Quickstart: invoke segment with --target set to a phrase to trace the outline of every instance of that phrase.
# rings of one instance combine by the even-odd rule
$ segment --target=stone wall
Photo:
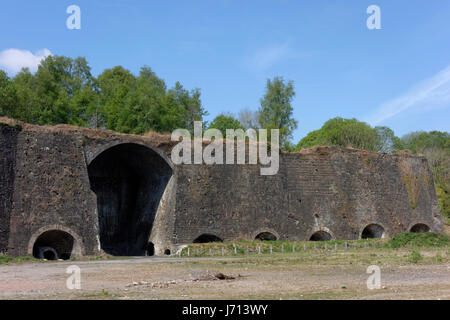
[[[384,227],[386,237],[408,230],[415,224],[424,223],[437,233],[441,231],[440,217],[432,177],[425,158],[406,154],[391,155],[333,147],[319,147],[299,153],[281,154],[279,174],[272,176],[260,176],[258,165],[230,165],[206,166],[184,165],[179,169],[178,178],[175,231],[176,242],[189,243],[202,234],[213,234],[224,240],[243,239],[253,240],[260,232],[269,232],[284,240],[308,240],[316,231],[325,231],[336,239],[359,239],[364,228],[372,223]]]
[[[35,242],[44,243],[56,240],[59,234],[70,234],[73,238],[73,254],[90,255],[99,254],[101,245],[98,207],[101,213],[116,212],[112,216],[128,221],[126,210],[119,209],[121,201],[112,200],[99,206],[95,191],[106,190],[109,198],[116,194],[132,194],[127,203],[133,203],[134,199],[151,199],[137,202],[142,208],[132,220],[141,226],[130,225],[121,235],[133,233],[143,234],[154,244],[156,254],[162,254],[166,249],[175,250],[178,245],[192,242],[202,235],[214,236],[223,240],[252,239],[264,233],[286,240],[310,240],[313,234],[326,235],[336,239],[359,239],[368,225],[376,225],[383,229],[382,235],[388,237],[403,231],[409,231],[415,224],[422,224],[437,232],[441,232],[441,221],[431,173],[425,158],[404,153],[396,154],[385,154],[332,147],[321,147],[280,155],[280,171],[274,176],[261,176],[259,165],[172,165],[169,155],[174,145],[169,136],[154,134],[143,136],[125,135],[103,130],[93,130],[69,126],[41,127],[22,124],[22,130],[10,125],[0,125],[1,160],[0,165],[0,250],[6,250],[13,255],[32,254]],[[127,155],[116,155],[129,169],[119,170],[114,162],[97,165],[100,170],[89,167],[116,147],[125,144],[138,147],[125,148]],[[149,177],[133,191],[115,188],[114,182],[128,177],[131,171],[136,182],[141,174]],[[122,223],[114,225],[115,217],[102,223],[103,235],[108,237],[108,224],[113,223],[115,231]],[[136,234],[140,247],[127,252],[137,252],[144,254],[145,239]],[[100,169],[109,164],[117,172],[109,177],[108,170]],[[104,189],[97,184],[106,178],[111,187]],[[125,212],[122,219],[117,212]],[[60,233],[49,234],[54,229]]]
[[[7,252],[8,246],[8,242],[10,231],[10,219],[14,181],[14,172],[16,155],[17,137],[20,128],[0,123],[0,200],[0,252]]]
[[[9,250],[12,255],[22,255],[31,254],[32,248],[31,239],[44,232],[60,226],[69,231],[72,236],[83,243],[77,243],[81,248],[81,254],[92,254],[98,252],[98,220],[96,216],[96,201],[95,194],[90,190],[89,179],[83,153],[81,136],[65,132],[43,130],[38,127],[26,127],[18,135],[17,144],[14,188],[10,224]]]

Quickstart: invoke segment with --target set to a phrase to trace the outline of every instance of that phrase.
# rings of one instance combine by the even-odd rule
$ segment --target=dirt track
[[[367,266],[362,264],[333,265],[323,264],[299,264],[294,260],[285,259],[281,261],[270,258],[264,261],[234,258],[216,259],[194,258],[188,259],[166,258],[141,258],[137,259],[97,261],[52,262],[0,266],[0,299],[196,299],[450,299],[450,263],[420,265],[410,264],[394,266],[381,266],[383,288],[379,290],[368,290],[366,284],[367,277],[366,270]],[[81,290],[70,290],[66,288],[66,280],[70,275],[65,273],[67,267],[75,264],[81,268]],[[220,272],[237,277],[233,280],[215,280],[191,281],[216,272]]]

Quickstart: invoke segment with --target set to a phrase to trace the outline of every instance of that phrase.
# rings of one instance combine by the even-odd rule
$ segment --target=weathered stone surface
[[[16,156],[17,136],[20,129],[15,127],[0,123],[0,252],[7,252],[10,229],[10,219],[12,200],[12,194],[14,186],[14,172]]]
[[[112,132],[67,126],[43,127],[22,124],[22,129],[9,125],[0,125],[0,232],[0,250],[6,250],[13,255],[32,254],[34,245],[46,231],[59,230],[73,237],[73,255],[89,255],[101,253],[101,248],[113,254],[144,254],[149,249],[148,242],[153,243],[155,254],[162,254],[168,249],[174,251],[180,244],[189,243],[203,235],[203,239],[218,237],[223,240],[253,239],[261,234],[274,236],[278,239],[299,240],[320,239],[328,235],[334,239],[357,239],[363,235],[391,236],[399,232],[411,230],[416,224],[424,225],[437,232],[441,232],[441,221],[431,173],[425,158],[404,153],[385,154],[333,147],[321,147],[280,155],[280,170],[275,176],[260,176],[260,165],[172,165],[169,154],[175,143],[170,141],[170,136],[155,134],[144,136],[125,135]],[[413,230],[426,230],[422,226]]]

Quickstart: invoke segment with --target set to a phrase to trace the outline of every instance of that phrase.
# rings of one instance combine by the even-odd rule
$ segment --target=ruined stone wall
[[[16,151],[16,146],[17,136],[20,128],[0,123],[0,203],[0,252],[6,252],[8,248],[8,242],[10,231],[10,219],[12,200],[14,181],[14,175]]]
[[[316,231],[327,231],[334,239],[359,239],[364,228],[372,223],[384,227],[386,237],[408,230],[417,223],[427,224],[433,231],[441,232],[440,217],[432,177],[425,158],[406,154],[391,155],[332,147],[320,147],[308,151],[281,155],[279,174],[272,176],[260,176],[259,166],[243,165],[203,166],[185,165],[180,168],[178,178],[175,231],[174,239],[181,243],[189,243],[202,234],[213,234],[225,240],[242,239],[254,239],[257,234],[265,231],[274,234],[278,239],[291,240],[308,240]]]
[[[359,239],[366,225],[375,224],[382,226],[387,237],[399,232],[409,231],[413,225],[422,224],[437,232],[441,232],[441,221],[432,176],[425,158],[404,153],[392,155],[332,147],[321,147],[280,155],[280,168],[278,174],[271,176],[261,176],[259,165],[172,165],[169,156],[174,145],[169,136],[154,134],[146,136],[123,135],[109,131],[86,129],[68,126],[44,127],[23,125],[21,130],[11,125],[0,125],[0,232],[0,250],[6,250],[13,255],[31,254],[37,238],[48,230],[61,230],[71,235],[75,241],[73,254],[98,254],[100,248],[99,219],[96,194],[92,190],[88,167],[102,153],[122,144],[133,144],[147,147],[151,152],[147,174],[158,182],[158,169],[164,163],[171,167],[171,177],[166,174],[159,175],[165,181],[157,191],[159,203],[148,216],[152,219],[149,239],[155,246],[155,252],[160,255],[167,249],[176,249],[176,245],[190,243],[203,234],[213,235],[224,240],[253,239],[260,233],[269,232],[278,239],[291,240],[309,240],[316,231],[324,231],[336,239]],[[47,235],[42,241],[53,238]]]
[[[80,249],[78,254],[92,254],[97,252],[98,246],[96,241],[98,225],[96,214],[96,197],[90,189],[86,166],[82,150],[81,137],[73,134],[30,127],[22,130],[18,135],[16,155],[15,176],[10,223],[9,251],[14,255],[26,255],[31,253],[32,247],[31,239],[35,239],[40,234],[48,230],[59,229],[69,232],[75,239]]]

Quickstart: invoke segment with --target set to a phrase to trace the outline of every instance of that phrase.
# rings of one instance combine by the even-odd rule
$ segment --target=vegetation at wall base
[[[387,241],[386,245],[391,248],[410,247],[442,247],[450,245],[450,238],[446,235],[432,232],[420,233],[412,233],[404,232],[396,235],[392,238]]]

